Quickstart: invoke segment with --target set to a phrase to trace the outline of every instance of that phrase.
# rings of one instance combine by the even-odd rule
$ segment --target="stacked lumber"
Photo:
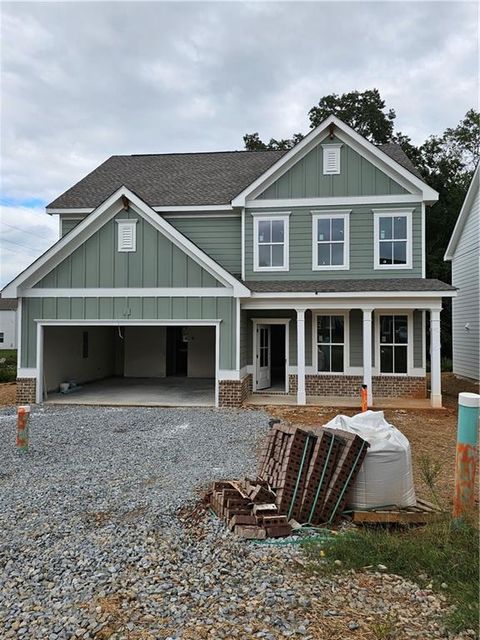
[[[290,535],[292,522],[314,525],[333,525],[337,523],[347,503],[349,491],[353,484],[366,454],[368,443],[358,436],[344,431],[314,427],[309,430],[284,423],[272,424],[266,438],[257,478],[240,481],[224,481],[214,483],[210,496],[210,504],[217,515],[226,521],[230,529],[238,536],[257,539]]]

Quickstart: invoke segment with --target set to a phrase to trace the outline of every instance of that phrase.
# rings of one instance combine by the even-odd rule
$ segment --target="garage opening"
[[[137,325],[115,326],[48,326],[44,327],[43,367],[45,400],[57,403],[108,404],[147,406],[213,406],[215,402],[215,327],[203,326],[147,326]]]

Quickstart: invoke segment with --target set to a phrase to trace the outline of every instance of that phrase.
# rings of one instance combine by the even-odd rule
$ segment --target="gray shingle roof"
[[[123,185],[127,187],[151,206],[192,206],[230,204],[231,200],[269,168],[287,152],[286,150],[251,152],[243,151],[142,155],[112,156],[88,175],[49,204],[47,208],[96,208],[115,191]],[[398,144],[378,145],[380,149],[404,167],[419,177],[418,172]]]
[[[400,145],[395,143],[387,143],[385,144],[377,145],[377,149],[378,148],[385,153],[394,160],[417,177],[423,180],[423,178],[410,159],[405,153]]]
[[[195,206],[217,204],[229,204],[233,198],[278,160],[287,151],[248,151],[147,155],[112,156],[96,169],[48,205],[49,208],[69,208],[96,207],[123,185],[130,189],[151,206]]]
[[[276,293],[285,292],[316,292],[320,293],[335,292],[400,292],[455,291],[456,288],[437,279],[407,278],[397,278],[393,279],[335,280],[275,281],[247,281],[243,283],[253,292],[263,293],[268,292]]]

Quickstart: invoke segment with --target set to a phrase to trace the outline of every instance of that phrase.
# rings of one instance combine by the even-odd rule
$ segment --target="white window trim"
[[[260,212],[262,213],[251,213],[254,219],[253,240],[253,249],[254,259],[253,272],[285,272],[289,271],[289,220],[290,212],[272,213]],[[258,224],[260,220],[263,221],[271,221],[282,220],[284,223],[284,263],[282,266],[266,267],[259,266],[258,235]]]
[[[372,369],[373,376],[390,377],[407,377],[418,376],[418,369],[414,371],[414,346],[413,323],[413,310],[399,309],[375,309],[374,328],[375,350],[375,365]],[[400,315],[407,316],[407,373],[389,373],[381,372],[380,361],[380,316],[395,316]]]
[[[117,230],[117,252],[136,252],[136,225],[138,221],[137,219],[115,219],[118,225]],[[132,229],[132,247],[123,248],[121,244],[121,228],[129,225]]]
[[[412,231],[412,216],[414,209],[373,209],[374,219],[374,270],[387,270],[412,269],[413,240]],[[379,243],[379,221],[381,217],[386,217],[395,218],[393,217],[405,216],[407,220],[407,236],[406,259],[407,261],[405,265],[381,265],[379,261],[380,260]]]
[[[344,376],[350,374],[349,365],[350,342],[349,339],[350,332],[349,321],[349,312],[345,310],[328,310],[323,311],[312,311],[312,363],[315,376]],[[319,316],[333,316],[342,316],[344,320],[344,354],[343,371],[341,372],[327,371],[318,371],[317,325]]]
[[[312,210],[312,271],[326,271],[349,270],[350,248],[350,227],[349,222],[351,210],[328,210],[324,211]],[[318,220],[323,218],[335,218],[344,220],[344,261],[343,265],[317,265],[318,255],[317,247],[318,243],[317,236],[317,230]]]

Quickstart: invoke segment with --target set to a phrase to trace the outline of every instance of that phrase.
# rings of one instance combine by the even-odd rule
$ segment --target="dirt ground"
[[[404,433],[411,443],[415,484],[417,495],[431,502],[435,502],[435,497],[425,481],[425,469],[432,470],[435,477],[434,486],[441,505],[447,507],[452,501],[454,482],[454,471],[455,459],[458,393],[464,391],[479,393],[478,385],[456,378],[452,373],[443,373],[442,380],[444,410],[421,410],[417,409],[405,410],[385,410],[386,419]],[[354,409],[348,409],[309,407],[303,408],[283,406],[269,406],[265,408],[272,416],[285,419],[295,424],[309,425],[314,424],[324,424],[338,414],[355,415],[358,411]]]
[[[410,441],[412,448],[415,482],[416,489],[419,496],[431,501],[435,499],[425,481],[425,468],[437,469],[435,482],[440,500],[447,505],[452,501],[453,490],[456,434],[457,403],[458,393],[462,391],[480,392],[477,384],[456,378],[452,373],[443,373],[442,380],[444,410],[386,410],[385,414],[387,419],[404,433]],[[314,424],[324,424],[340,412],[353,416],[357,411],[353,409],[323,408],[308,407],[304,408],[272,405],[264,408],[273,416],[285,419],[293,423],[305,425]],[[15,404],[15,383],[0,383],[0,406],[6,406]]]

